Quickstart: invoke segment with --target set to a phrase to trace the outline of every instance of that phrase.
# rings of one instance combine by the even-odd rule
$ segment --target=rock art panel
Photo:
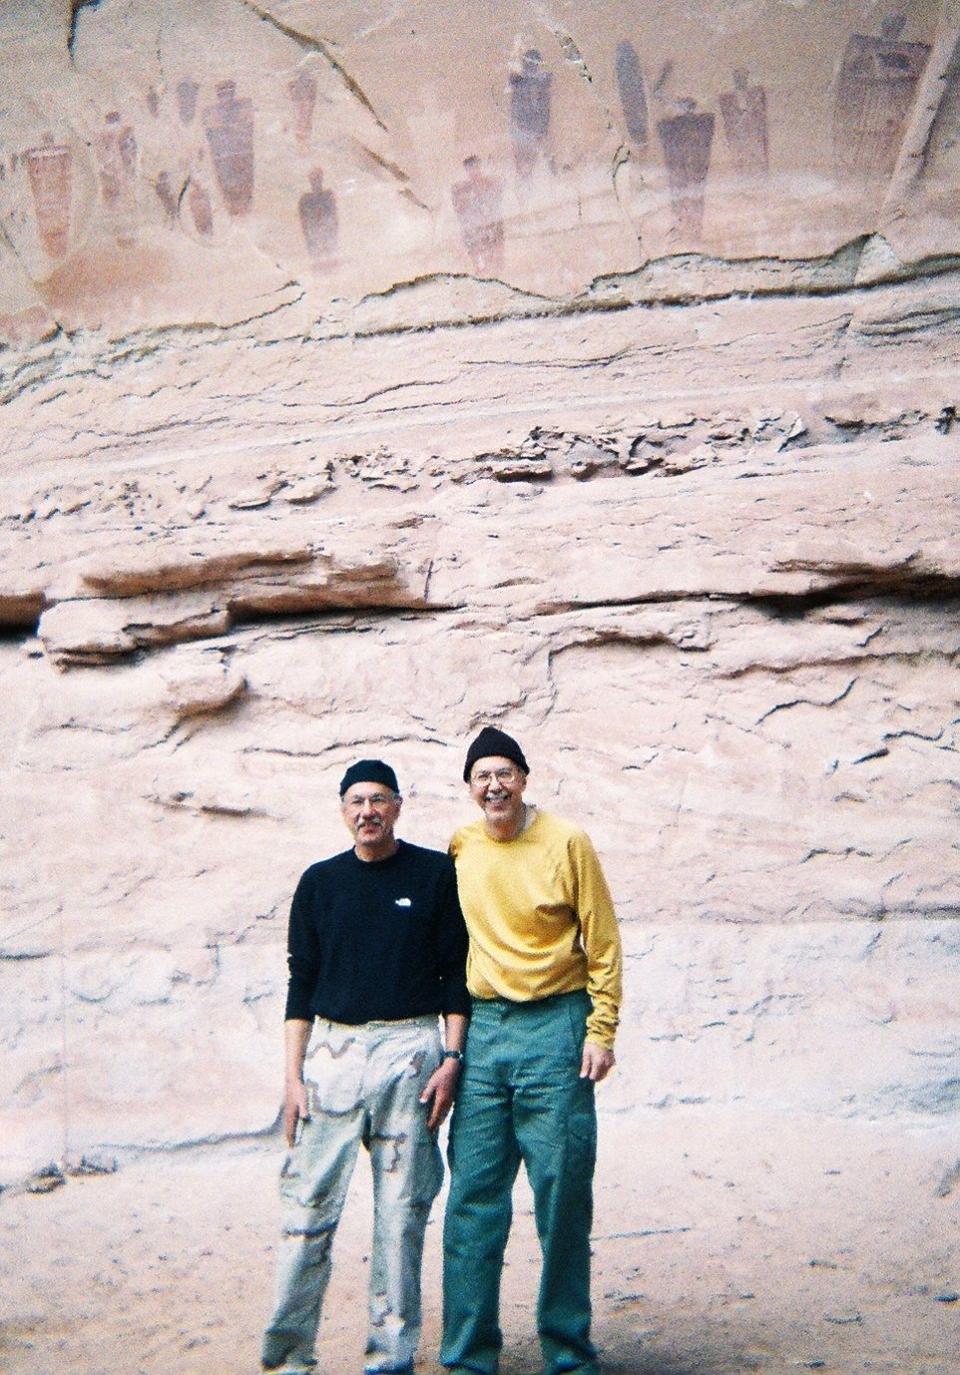
[[[666,96],[664,70],[672,74],[670,30],[644,0],[629,27],[599,21],[595,35],[582,30],[573,11],[562,35],[509,23],[476,37],[477,65],[460,90],[450,61],[431,68],[416,99],[437,114],[416,135],[400,73],[411,69],[415,40],[395,15],[380,29],[352,37],[351,5],[341,15],[345,64],[338,75],[309,44],[314,35],[302,15],[284,30],[225,0],[216,20],[181,0],[172,0],[159,73],[151,23],[123,4],[86,9],[81,74],[103,71],[92,41],[126,43],[138,81],[109,139],[101,121],[86,154],[55,126],[56,142],[72,149],[70,231],[74,248],[84,241],[77,229],[101,222],[116,241],[166,228],[175,283],[162,286],[177,323],[214,308],[221,275],[206,247],[257,203],[257,222],[247,251],[303,275],[307,291],[323,293],[330,287],[315,270],[331,253],[309,246],[299,201],[311,193],[310,168],[321,163],[338,210],[337,283],[350,300],[388,291],[397,282],[463,267],[533,293],[573,294],[589,280],[674,251],[678,244],[747,257],[777,253],[777,236],[788,231],[798,253],[832,251],[844,234],[858,232],[844,169],[858,160],[877,100],[887,100],[889,124],[920,71],[927,43],[905,44],[889,22],[878,37],[847,32],[836,10],[802,16],[817,32],[809,52],[792,47],[789,78],[778,73],[778,30],[796,37],[801,18],[762,5],[752,20],[724,11],[722,57],[710,38],[713,28],[681,23],[683,95],[700,98],[693,110]],[[452,188],[468,179],[461,159],[478,155],[484,175],[503,178],[500,213],[507,239],[501,268],[494,186],[486,189],[494,204],[477,212],[451,203]],[[102,319],[114,288],[104,263],[84,258],[81,293],[57,281],[57,300]],[[32,198],[23,167],[14,173],[5,159],[7,184],[16,181],[30,223],[18,234],[8,211],[11,237],[35,277],[57,262],[34,236]],[[0,138],[20,150],[41,146],[46,126],[22,107],[0,115]],[[934,187],[932,172],[908,220],[930,216],[929,234],[945,237],[948,188]],[[737,197],[760,188],[770,171],[775,91],[777,193],[748,224]],[[216,73],[198,69],[188,38],[221,24],[224,50]],[[714,130],[693,132],[667,122],[700,111],[714,113]],[[911,10],[911,30],[930,41],[934,5]],[[836,49],[840,69],[849,46],[845,72],[832,89],[822,55]],[[425,19],[416,43],[440,42],[433,19]],[[256,58],[247,69],[229,56],[252,42]],[[130,129],[137,146],[133,178],[122,140]],[[278,131],[277,155],[259,163],[270,130]],[[541,234],[550,233],[556,250],[544,256],[535,247]],[[371,246],[388,223],[390,252]],[[199,291],[185,287],[194,270],[204,281]],[[617,149],[618,139],[633,155],[627,166]],[[838,160],[831,139],[836,101]],[[610,161],[620,157],[612,187]]]

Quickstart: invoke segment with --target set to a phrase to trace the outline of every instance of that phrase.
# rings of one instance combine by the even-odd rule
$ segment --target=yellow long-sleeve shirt
[[[470,938],[467,971],[468,989],[478,1000],[500,997],[516,1001],[529,1001],[585,987],[594,1006],[586,1024],[589,1041],[612,1049],[622,994],[622,952],[611,896],[593,846],[585,832],[553,815],[537,811],[527,828],[512,840],[500,841],[489,836],[482,820],[456,831],[449,848],[455,861],[459,895]]]

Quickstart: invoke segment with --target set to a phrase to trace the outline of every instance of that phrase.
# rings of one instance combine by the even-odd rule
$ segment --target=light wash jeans
[[[361,1142],[370,1154],[374,1192],[374,1228],[369,1289],[369,1329],[365,1369],[370,1372],[411,1371],[421,1326],[420,1279],[424,1235],[430,1208],[442,1182],[443,1166],[435,1135],[426,1129],[426,1110],[418,1098],[443,1055],[436,1016],[347,1026],[320,1020],[316,1021],[304,1071],[310,1114],[280,1173],[284,1212],[277,1272],[275,1309],[262,1341],[262,1366],[267,1371],[301,1375],[315,1368],[314,1348],[323,1298],[330,1275],[332,1244]]]

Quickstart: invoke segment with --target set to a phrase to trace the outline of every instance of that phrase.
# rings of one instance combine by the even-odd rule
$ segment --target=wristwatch
[[[443,1053],[443,1059],[451,1059],[455,1060],[461,1065],[463,1065],[465,1057],[462,1051],[455,1049],[446,1049]]]

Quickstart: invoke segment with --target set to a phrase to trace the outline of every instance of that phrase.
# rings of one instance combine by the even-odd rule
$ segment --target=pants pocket
[[[590,1009],[589,999],[584,994],[584,997],[571,996],[565,1000],[567,1015],[573,1041],[574,1052],[578,1061],[582,1058],[583,1048],[586,1036],[586,1022]]]
[[[362,1102],[365,1057],[364,1050],[358,1039],[347,1033],[318,1029],[316,1043],[310,1047],[304,1066],[304,1077],[311,1114],[319,1113],[344,1114],[354,1111]]]

